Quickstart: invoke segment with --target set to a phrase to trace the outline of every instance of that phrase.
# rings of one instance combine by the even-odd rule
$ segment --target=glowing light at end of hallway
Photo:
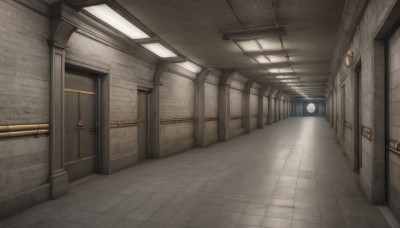
[[[151,52],[162,58],[168,58],[177,57],[177,55],[159,43],[149,43],[147,44],[141,44],[142,46]]]
[[[202,68],[194,63],[190,61],[186,61],[186,62],[176,64],[179,65],[181,67],[186,69],[192,72],[197,74],[197,73],[201,72]]]
[[[102,5],[98,5],[87,7],[85,7],[84,10],[96,17],[105,23],[111,26],[122,33],[126,35],[132,39],[140,39],[149,38],[149,36],[144,32],[131,23],[129,21],[105,4],[100,4]]]

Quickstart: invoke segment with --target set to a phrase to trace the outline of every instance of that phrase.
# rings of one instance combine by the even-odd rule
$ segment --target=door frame
[[[149,159],[154,158],[151,152],[151,129],[150,124],[151,124],[150,120],[151,116],[151,97],[152,89],[150,88],[145,87],[141,86],[138,86],[137,89],[137,93],[139,93],[139,91],[145,92],[146,94],[146,159]]]
[[[102,116],[101,105],[102,105],[101,100],[101,78],[96,74],[91,73],[80,70],[74,69],[75,68],[70,68],[70,66],[66,66],[65,73],[66,74],[67,72],[72,73],[83,74],[87,74],[87,76],[92,76],[94,83],[95,98],[94,102],[95,108],[94,118],[96,127],[97,128],[95,140],[94,163],[94,172],[92,173],[98,173],[100,169],[99,170],[101,163],[100,164],[101,154],[101,149],[102,151],[101,144],[101,121],[100,121]],[[65,115],[66,107],[64,101],[63,103],[64,116],[63,120],[65,124]],[[65,152],[64,154],[64,167],[65,165]],[[63,143],[64,147],[64,152],[65,150],[65,143]],[[72,162],[79,162],[79,160],[75,161]],[[65,96],[65,90],[63,96]],[[85,76],[80,76],[83,77],[87,77]],[[62,140],[65,140],[65,136],[64,139]],[[65,89],[65,85],[64,88]]]
[[[361,66],[361,59],[359,59],[356,64],[354,70],[354,108],[353,125],[354,123],[353,131],[354,145],[353,143],[354,149],[354,171],[359,174],[359,171],[362,166],[362,137],[361,133],[362,119],[362,109],[361,111],[362,104],[362,100],[361,75],[362,71]]]
[[[109,139],[110,131],[109,118],[109,114],[110,108],[108,100],[109,96],[109,72],[108,65],[99,63],[95,65],[84,62],[88,60],[80,59],[74,60],[66,58],[65,67],[65,71],[71,71],[89,74],[95,77],[96,83],[95,87],[96,91],[96,104],[97,126],[96,149],[97,147],[96,156],[96,164],[95,162],[96,172],[94,173],[105,174],[110,174],[109,154],[110,146]],[[65,113],[65,106],[64,101],[62,105]],[[64,114],[61,119],[64,123]],[[64,145],[65,141],[64,136],[62,139]],[[64,83],[62,86],[64,91]]]

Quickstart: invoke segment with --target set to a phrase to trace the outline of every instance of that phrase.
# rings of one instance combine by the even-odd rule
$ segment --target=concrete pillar
[[[229,139],[230,123],[230,85],[232,80],[233,74],[234,71],[225,71],[221,77],[220,83],[219,86],[219,120],[218,124],[219,130],[219,141],[226,141]]]
[[[50,128],[50,175],[49,179],[50,185],[50,197],[54,199],[67,193],[68,191],[68,175],[64,168],[64,91],[65,69],[65,50],[67,47],[67,43],[72,34],[76,31],[78,26],[65,19],[62,14],[64,6],[62,1],[53,5],[51,10],[52,14],[50,29],[49,48],[50,46]]]
[[[264,128],[264,95],[266,88],[265,86],[260,89],[259,88],[258,99],[258,110],[257,127],[260,128]]]
[[[274,110],[273,112],[274,103],[274,99],[271,94],[270,96],[269,94],[268,101],[268,119],[267,124],[270,125],[274,122],[273,118]]]
[[[250,95],[251,89],[254,83],[255,82],[251,80],[247,82],[244,93],[245,100],[244,101],[244,117],[245,133],[249,133],[251,130],[251,112]]]
[[[209,73],[208,69],[204,69],[196,76],[195,83],[195,88],[194,92],[195,102],[195,145],[199,147],[203,147],[206,146],[205,135],[205,122],[206,124],[205,117],[205,81]]]
[[[159,140],[160,136],[160,118],[159,114],[160,86],[162,86],[161,79],[162,74],[168,70],[169,62],[167,61],[159,61],[157,65],[153,79],[154,88],[151,94],[150,101],[151,112],[150,113],[150,136],[151,134],[150,141],[150,150],[152,158],[159,158],[160,156]]]
[[[274,121],[275,123],[279,121],[279,100],[278,98],[274,98],[274,105],[275,103],[274,108]]]

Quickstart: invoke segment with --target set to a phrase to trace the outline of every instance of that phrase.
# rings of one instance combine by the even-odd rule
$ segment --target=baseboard
[[[109,165],[109,173],[107,174],[111,174],[127,168],[137,164],[138,160],[138,154],[136,153],[129,153],[110,160]]]
[[[0,200],[0,219],[7,217],[19,211],[29,207],[33,206],[50,199],[50,185],[51,184],[47,183],[41,186],[19,193]]]
[[[171,144],[164,148],[160,150],[160,157],[158,158],[163,158],[177,154],[193,148],[194,148],[194,139],[192,138],[187,140]]]
[[[231,130],[229,140],[235,138],[244,134],[245,133],[245,129],[244,128],[241,128],[237,129]]]
[[[363,191],[369,203],[371,203],[372,199],[371,198],[371,190],[372,192],[371,186],[371,182],[369,181],[362,168],[361,167],[359,177],[359,181],[361,188]]]

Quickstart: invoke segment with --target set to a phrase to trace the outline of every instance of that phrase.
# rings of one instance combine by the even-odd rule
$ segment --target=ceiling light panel
[[[91,7],[85,7],[84,10],[96,17],[105,23],[109,25],[126,35],[132,39],[140,39],[149,38],[149,36],[144,32],[138,28],[119,14],[115,11],[105,4],[100,4],[102,5],[89,6]]]
[[[189,61],[187,61],[185,62],[176,64],[179,65],[181,67],[186,69],[194,73],[196,73],[196,74],[201,72],[202,68],[194,63]]]
[[[279,69],[280,71],[278,72],[283,73],[288,73],[293,72],[292,68],[288,67],[289,68],[283,68]]]
[[[159,43],[149,43],[147,44],[141,44],[142,46],[153,53],[162,58],[168,58],[177,57],[177,55]]]
[[[275,37],[277,36],[273,37],[268,37],[257,39],[258,43],[259,43],[263,50],[282,50],[281,41],[280,43],[279,37]]]
[[[284,56],[274,55],[270,55],[268,56],[271,62],[271,63],[282,62],[286,62],[289,60]]]
[[[261,64],[265,64],[270,62],[265,56],[261,55],[259,56],[254,57],[257,62]]]
[[[280,69],[276,68],[271,68],[273,69],[269,69],[267,70],[271,73],[279,73],[280,71]]]
[[[257,43],[253,40],[248,40],[246,41],[237,41],[236,43],[243,51],[248,52],[254,52],[261,51]]]

